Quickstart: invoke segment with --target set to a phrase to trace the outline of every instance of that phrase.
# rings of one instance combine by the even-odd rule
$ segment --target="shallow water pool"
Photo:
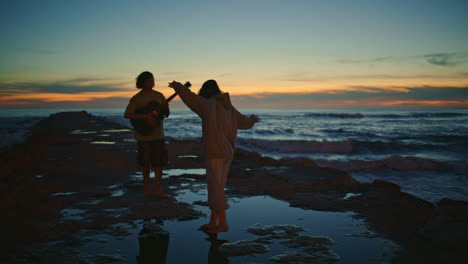
[[[268,246],[271,250],[264,254],[260,254],[244,256],[222,257],[212,246],[226,241],[231,243],[240,240],[250,240],[260,237],[247,232],[247,228],[256,224],[263,226],[272,225],[296,225],[306,229],[301,235],[327,237],[335,241],[331,250],[340,257],[339,261],[329,263],[383,263],[388,261],[392,253],[398,249],[397,245],[390,240],[378,236],[369,231],[363,221],[353,217],[354,213],[348,212],[325,212],[289,207],[289,203],[266,196],[255,196],[253,197],[233,197],[229,199],[230,208],[227,212],[228,221],[230,228],[229,232],[219,234],[216,239],[211,239],[197,228],[208,221],[209,210],[206,206],[194,205],[195,209],[205,212],[208,217],[187,221],[164,220],[163,225],[170,234],[169,245],[167,250],[166,263],[276,263],[269,258],[289,251],[303,253],[300,249],[288,248],[275,239]],[[91,241],[81,246],[80,251],[86,255],[105,256],[112,259],[112,263],[138,263],[137,258],[140,254],[140,247],[138,237],[138,233],[142,230],[144,221],[139,220],[134,222],[116,226],[116,233],[112,235],[104,234],[87,237]],[[196,192],[185,190],[179,191],[176,197],[179,201],[191,203],[206,200],[206,192],[203,188]]]

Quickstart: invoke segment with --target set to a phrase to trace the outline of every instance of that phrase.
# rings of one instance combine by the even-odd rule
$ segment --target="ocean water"
[[[257,114],[262,121],[249,130],[241,130],[238,134],[237,146],[252,151],[276,158],[301,156],[313,159],[323,166],[336,167],[347,171],[360,182],[370,182],[376,179],[383,179],[400,185],[403,190],[424,199],[435,203],[444,197],[468,201],[468,109],[434,110],[318,109],[292,110],[288,109],[239,109],[243,114]],[[40,110],[0,110],[0,150],[4,150],[13,144],[22,142],[28,135],[30,127],[36,122],[52,113],[72,110],[42,109]],[[170,117],[164,121],[166,136],[182,139],[201,138],[201,123],[199,117],[187,109],[172,109]],[[85,109],[90,113],[108,118],[116,122],[130,127],[129,122],[123,116],[123,109]]]

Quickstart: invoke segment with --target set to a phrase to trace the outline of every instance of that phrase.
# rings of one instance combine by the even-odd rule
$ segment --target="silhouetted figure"
[[[218,248],[220,246],[223,244],[229,242],[226,240],[218,240],[216,235],[212,235],[206,240],[210,241],[210,247],[208,255],[208,263],[211,264],[225,264],[229,263],[228,258],[225,256],[219,253]]]
[[[155,83],[152,73],[148,72],[143,72],[136,78],[136,87],[142,90],[131,98],[125,112],[125,118],[130,119],[132,124],[140,122],[146,123],[148,129],[140,130],[136,127],[135,132],[135,136],[138,146],[138,162],[142,169],[145,189],[145,194],[148,196],[155,195],[160,198],[166,198],[162,186],[162,167],[168,164],[168,155],[164,137],[163,124],[163,120],[155,117],[155,115],[168,117],[170,112],[167,101],[162,93],[153,90]],[[150,176],[150,170],[152,166],[155,176],[155,192],[151,191]],[[158,112],[153,109],[151,112],[143,113],[142,109],[146,109],[155,104],[159,105]]]
[[[174,81],[168,85],[175,90],[186,105],[202,119],[202,137],[206,168],[208,191],[208,204],[211,210],[211,215],[209,223],[202,226],[203,230],[208,233],[228,232],[228,226],[225,212],[228,207],[224,191],[225,186],[230,165],[233,158],[237,133],[237,129],[248,129],[261,120],[255,115],[248,117],[241,114],[231,103],[229,94],[221,92],[215,80],[208,80],[203,85],[200,90],[198,95],[192,92],[179,82]]]
[[[166,259],[169,242],[169,233],[161,224],[148,221],[144,223],[143,228],[140,232],[138,238],[139,242],[140,254],[137,258],[137,263],[142,264],[162,264],[166,263]]]

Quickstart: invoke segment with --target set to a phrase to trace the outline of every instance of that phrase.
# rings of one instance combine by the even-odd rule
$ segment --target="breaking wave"
[[[385,168],[395,170],[431,170],[444,169],[447,165],[435,160],[416,157],[407,157],[396,155],[383,159],[371,161],[359,160],[348,160],[344,161],[340,160],[315,160],[320,166],[325,167],[331,167],[341,169],[346,171],[351,172],[366,170],[380,169]]]
[[[468,116],[468,113],[448,112],[439,112],[435,113],[427,112],[413,112],[415,113],[397,114],[371,114],[365,113],[367,114],[357,113],[308,113],[304,114],[305,117],[328,118],[387,118],[391,119],[408,118],[446,118],[463,117]]]
[[[330,118],[362,118],[365,116],[359,113],[350,114],[348,113],[306,113],[305,116],[308,117]]]
[[[379,154],[397,151],[409,151],[425,147],[425,144],[407,144],[399,142],[369,141],[362,141],[351,139],[340,141],[329,141],[325,140],[321,141],[307,140],[276,140],[254,139],[238,138],[237,143],[241,146],[245,146],[251,149],[259,149],[268,152],[291,153],[324,153],[347,154],[370,153],[375,153]]]

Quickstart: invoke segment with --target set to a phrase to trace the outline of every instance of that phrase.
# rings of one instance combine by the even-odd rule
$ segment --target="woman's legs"
[[[225,232],[228,230],[228,226],[225,211],[228,207],[225,195],[224,190],[231,161],[227,159],[208,159],[206,162],[207,177],[208,193],[208,203],[211,209],[211,213],[210,222],[207,224],[202,226],[207,232],[212,233]]]
[[[209,233],[213,233],[226,232],[230,229],[227,223],[226,212],[226,210],[222,210],[218,211],[211,210],[211,214],[210,221],[208,224],[202,225],[201,229]]]
[[[215,231],[214,229],[215,233],[222,232],[227,232],[229,228],[227,222],[226,214],[226,210],[222,210],[217,212],[219,222],[216,230]]]
[[[208,224],[205,224],[201,226],[202,229],[215,228],[216,228],[217,224],[218,216],[214,210],[211,210],[210,220]]]

